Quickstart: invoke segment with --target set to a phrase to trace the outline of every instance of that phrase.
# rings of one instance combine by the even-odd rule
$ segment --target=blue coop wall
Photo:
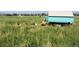
[[[50,22],[63,23],[74,23],[74,17],[70,17],[66,16],[68,17],[62,16],[57,16],[59,17],[55,16],[47,16],[45,17],[48,23]]]

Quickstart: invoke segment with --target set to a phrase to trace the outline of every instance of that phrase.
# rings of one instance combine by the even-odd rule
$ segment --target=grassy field
[[[3,47],[24,47],[22,46],[29,47],[52,47],[50,46],[55,47],[79,47],[79,26],[72,26],[74,25],[70,26],[66,26],[60,27],[54,26],[50,26],[46,25],[48,26],[43,26],[39,25],[44,18],[45,17],[33,16],[21,16],[23,17],[19,16],[0,16],[0,46]],[[79,20],[79,17],[75,17],[75,18],[75,22],[79,22],[77,21],[76,20]],[[33,24],[35,23],[39,24],[36,26]]]

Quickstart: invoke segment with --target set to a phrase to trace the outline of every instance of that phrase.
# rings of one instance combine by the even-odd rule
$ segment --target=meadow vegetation
[[[0,16],[0,46],[3,47],[78,47],[79,45],[79,26],[69,25],[71,26],[60,26],[62,27],[54,26],[48,26],[50,25],[43,26],[39,25],[44,18],[44,16],[41,17],[37,16]],[[79,20],[79,17],[75,17],[75,20]],[[36,27],[35,24],[35,23],[37,23]]]

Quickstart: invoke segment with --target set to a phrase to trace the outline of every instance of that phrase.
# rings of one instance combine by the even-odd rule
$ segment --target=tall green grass
[[[47,26],[49,25],[45,26],[41,26],[39,25],[35,26],[33,23],[41,24],[40,23],[41,21],[40,20],[44,19],[43,17],[35,16],[21,16],[23,17],[17,16],[0,16],[0,46],[3,47],[24,47],[22,46],[27,47],[78,47],[79,45],[79,26],[72,26],[74,25],[70,26],[59,27],[55,26],[54,27],[52,26]]]

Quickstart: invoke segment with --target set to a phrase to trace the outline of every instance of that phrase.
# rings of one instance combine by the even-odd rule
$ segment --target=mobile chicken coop
[[[74,17],[73,12],[67,11],[49,11],[48,14],[48,16],[46,16],[46,20],[48,23],[52,23],[63,24],[73,24],[74,22]]]

